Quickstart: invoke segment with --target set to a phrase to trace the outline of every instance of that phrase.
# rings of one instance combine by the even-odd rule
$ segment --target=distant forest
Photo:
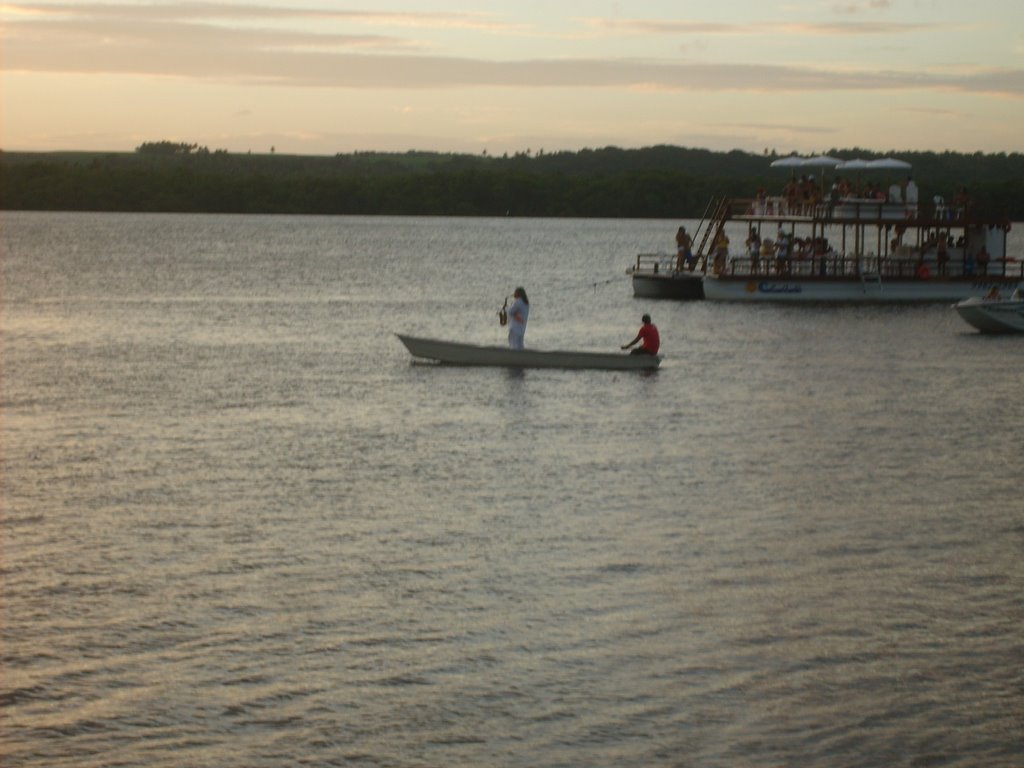
[[[187,144],[162,141],[143,144],[132,153],[38,153],[0,152],[0,209],[64,211],[504,216],[610,218],[698,218],[712,196],[752,197],[759,186],[777,194],[792,174],[788,169],[768,167],[776,153],[721,152],[666,146],[627,150],[613,147],[548,153],[528,151],[509,156],[474,155],[425,152],[391,153],[362,152],[319,157],[276,154],[240,154]],[[939,194],[949,200],[956,191],[966,186],[978,212],[1024,221],[1024,154],[901,152],[884,153],[910,162],[924,202]],[[861,178],[885,186],[907,175],[902,172],[869,171]],[[829,150],[827,154],[845,159],[882,157],[877,153],[854,148]]]

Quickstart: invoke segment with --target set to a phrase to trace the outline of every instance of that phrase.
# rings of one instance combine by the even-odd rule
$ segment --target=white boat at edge
[[[661,356],[581,351],[541,350],[532,349],[514,350],[501,346],[485,346],[396,334],[413,357],[436,361],[444,365],[525,368],[593,369],[608,370],[645,370],[656,369],[662,360]]]
[[[1014,333],[1024,333],[1024,300],[1019,299],[1003,300],[990,300],[974,297],[955,303],[954,308],[963,320],[981,332],[991,334]]]

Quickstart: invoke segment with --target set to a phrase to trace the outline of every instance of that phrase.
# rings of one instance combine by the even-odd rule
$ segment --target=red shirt
[[[653,323],[648,323],[641,326],[639,333],[641,340],[641,347],[652,354],[657,354],[660,347],[660,339],[658,331],[656,327]]]

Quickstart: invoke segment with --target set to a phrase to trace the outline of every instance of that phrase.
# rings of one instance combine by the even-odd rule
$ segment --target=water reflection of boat
[[[1009,300],[995,300],[973,297],[961,301],[953,306],[963,320],[983,333],[1024,333],[1024,299],[1019,288]]]
[[[662,357],[649,355],[579,351],[513,350],[506,347],[476,345],[396,334],[413,356],[447,365],[466,366],[484,366],[518,368],[551,368],[574,369],[628,370],[656,369],[660,364]]]

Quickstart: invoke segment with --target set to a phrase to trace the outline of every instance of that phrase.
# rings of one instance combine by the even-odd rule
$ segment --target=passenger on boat
[[[729,240],[723,229],[719,231],[714,244],[714,252],[713,271],[717,276],[725,272],[728,256]]]
[[[952,206],[952,214],[954,219],[959,220],[965,217],[971,204],[971,201],[966,187],[961,187],[953,197],[951,202]]]
[[[916,216],[919,195],[917,186],[911,176],[908,176],[904,192],[904,198],[906,205],[906,210],[907,216]]]
[[[790,271],[790,262],[792,243],[788,235],[780,229],[776,243],[776,270],[778,274],[788,274]]]
[[[529,300],[523,287],[517,287],[513,294],[513,302],[507,309],[508,335],[509,349],[524,350],[524,340],[529,312]]]
[[[757,268],[763,267],[765,272],[770,271],[776,251],[775,243],[769,238],[762,240],[760,251],[760,261]]]
[[[978,252],[975,257],[978,269],[979,275],[987,275],[987,273],[990,257],[988,251],[983,244],[981,248]]]
[[[902,188],[897,182],[893,182],[889,187],[888,196],[888,202],[899,204],[903,202],[902,192]]]
[[[622,346],[621,349],[625,350],[641,341],[641,345],[632,351],[631,354],[637,354],[656,355],[660,347],[660,338],[657,328],[652,322],[649,314],[642,315],[642,325],[636,337],[628,343]]]
[[[765,215],[767,210],[767,194],[763,186],[757,189],[752,212],[754,215],[761,216]]]
[[[921,280],[928,280],[931,276],[930,271],[927,264],[923,258],[918,261],[915,273],[917,278]]]
[[[783,190],[783,195],[785,202],[786,210],[781,213],[788,214],[793,214],[799,210],[801,194],[801,189],[800,185],[794,177],[786,185]]]
[[[762,243],[759,233],[752,227],[748,234],[746,241],[747,253],[750,260],[751,267],[751,272],[756,273],[759,268],[759,260]]]
[[[809,216],[812,212],[817,199],[817,190],[813,175],[802,178],[801,189],[802,206],[801,213]]]
[[[795,259],[799,261],[808,259],[810,255],[811,243],[809,239],[798,238],[794,241],[795,249]]]
[[[936,245],[936,251],[937,273],[943,276],[947,274],[947,265],[949,261],[948,244],[948,239],[942,233],[938,233]]]
[[[691,271],[695,269],[696,261],[692,252],[692,240],[683,226],[680,226],[676,233],[677,253],[677,271],[683,271],[685,267]]]
[[[973,276],[975,273],[975,259],[973,254],[966,250],[965,249],[963,257],[963,276]]]
[[[834,260],[837,255],[835,251],[826,239],[822,239],[819,252],[819,276],[825,277],[828,273],[828,264],[830,259]]]

